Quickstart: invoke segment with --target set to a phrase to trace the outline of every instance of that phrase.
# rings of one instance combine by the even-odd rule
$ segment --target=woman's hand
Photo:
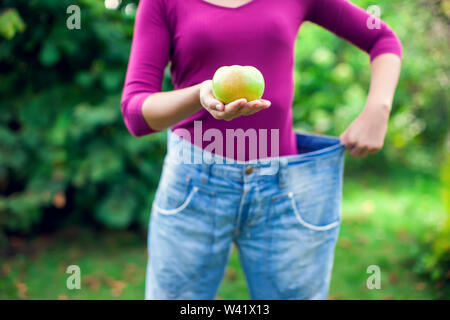
[[[219,119],[229,121],[240,116],[244,116],[253,114],[259,111],[270,107],[271,103],[270,101],[262,99],[248,102],[246,99],[239,99],[225,105],[221,102],[215,98],[212,88],[212,80],[207,80],[202,83],[200,87],[200,100],[201,104],[215,119]]]
[[[353,122],[340,137],[341,143],[345,144],[351,155],[363,157],[370,153],[374,153],[378,151],[382,148],[386,134],[388,121],[394,94],[400,73],[401,59],[397,55],[389,53],[378,55],[371,63],[371,82],[369,92],[366,101],[366,106],[363,111]]]
[[[345,145],[351,156],[355,156],[364,157],[368,154],[376,153],[382,148],[387,130],[388,118],[389,118],[390,108],[384,105],[375,105],[371,106],[367,106],[363,111],[341,135],[340,138],[341,143]]]

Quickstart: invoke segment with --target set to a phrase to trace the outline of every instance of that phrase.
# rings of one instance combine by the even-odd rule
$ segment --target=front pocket
[[[279,213],[286,216],[284,221],[288,224],[291,222],[313,231],[326,231],[337,227],[340,223],[343,174],[343,154],[340,152],[333,154],[320,155],[310,161],[289,166],[286,173],[287,177],[285,187],[279,190],[281,194],[276,195],[275,208]]]
[[[180,212],[186,208],[192,200],[197,192],[199,191],[198,187],[193,187],[191,191],[189,193],[187,197],[182,204],[177,207],[170,209],[165,209],[160,207],[156,201],[154,203],[154,207],[158,213],[160,213],[166,215],[171,215],[176,214]]]
[[[188,173],[186,169],[181,166],[176,166],[166,162],[163,168],[163,170],[153,203],[153,207],[163,214],[173,214],[178,212],[188,205],[192,198],[198,190],[193,186],[192,181],[191,174]]]
[[[318,225],[316,224],[310,223],[303,218],[301,212],[302,208],[299,208],[293,192],[290,192],[288,195],[292,209],[299,223],[305,227],[312,230],[317,231],[324,231],[332,229],[336,227],[340,224],[340,219],[339,208],[334,207],[330,207],[328,212],[330,212],[330,217],[322,217],[322,224],[324,219],[327,223]],[[316,211],[317,215],[322,215],[328,213],[324,212]],[[339,205],[334,200],[331,206]],[[329,222],[326,220],[330,220],[332,222]]]
[[[315,232],[318,231],[326,231],[337,227],[340,224],[342,188],[342,168],[338,159],[330,158],[332,159],[320,159],[307,163],[293,166],[289,169],[287,182],[285,187],[280,189],[280,193],[274,197],[274,209],[280,217],[280,222],[287,228],[297,228],[300,226]]]

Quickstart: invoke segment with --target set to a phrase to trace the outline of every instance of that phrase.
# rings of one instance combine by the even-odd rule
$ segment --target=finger
[[[224,111],[225,107],[224,104],[219,102],[220,103],[215,104],[215,110],[220,111]]]
[[[211,110],[223,111],[224,109],[224,104],[220,101],[216,99],[213,95],[214,94],[208,94],[206,100],[205,98],[205,103],[208,109]]]
[[[356,142],[346,142],[345,145],[345,149],[346,149],[350,152],[352,150],[356,147]]]
[[[350,150],[349,148],[349,152],[352,157],[356,157],[357,156],[359,151],[359,147],[355,145],[356,146],[353,146]]]
[[[206,108],[209,110],[222,111],[224,110],[224,106],[221,102],[214,99],[212,99],[208,101],[205,101]]]
[[[219,119],[221,120],[225,118],[225,112],[221,111],[209,110],[209,111],[211,114],[215,119]]]
[[[346,130],[345,132],[341,134],[339,138],[341,143],[342,144],[343,144],[346,150],[350,151],[356,144],[357,143],[351,140],[350,139],[348,134]]]
[[[224,111],[225,107],[223,103],[215,99],[211,99],[208,103],[208,107],[210,110],[223,111]]]
[[[259,100],[254,100],[247,103],[248,106],[251,107],[263,108],[267,108],[270,107],[271,103],[270,101],[261,99]]]
[[[266,109],[270,107],[270,101],[267,101],[267,100],[264,102],[260,100],[254,100],[249,102],[240,110],[239,114],[242,115],[250,115],[255,113],[261,110]]]
[[[226,105],[225,106],[224,111],[228,113],[234,113],[238,110],[242,108],[247,102],[247,100],[245,99],[238,99]]]
[[[344,145],[344,147],[347,143],[347,133],[345,132],[343,133],[339,136],[340,143]]]
[[[271,101],[264,99],[260,99],[260,100],[265,106],[270,107],[272,103],[271,102]]]
[[[345,148],[350,151],[351,150],[357,146],[357,142],[356,139],[350,137],[350,135],[347,135],[344,140],[345,140]]]
[[[358,156],[362,158],[367,156],[369,153],[369,149],[366,147],[361,148],[358,152]]]

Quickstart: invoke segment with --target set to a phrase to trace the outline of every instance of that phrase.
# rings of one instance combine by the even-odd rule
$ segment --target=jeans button
[[[250,166],[245,169],[245,174],[249,175],[250,174],[253,172],[253,168]]]

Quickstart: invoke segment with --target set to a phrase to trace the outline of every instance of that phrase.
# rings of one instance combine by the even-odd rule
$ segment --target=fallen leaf
[[[123,290],[126,286],[125,282],[124,281],[116,280],[110,277],[105,277],[105,280],[107,284],[111,289],[111,294],[112,296],[117,298],[118,297],[121,295]]]
[[[405,230],[399,230],[397,233],[397,237],[401,240],[405,242],[409,242],[410,241],[410,237],[409,233]]]
[[[389,282],[390,284],[394,284],[398,281],[398,277],[396,273],[390,273],[389,276]]]
[[[125,267],[123,272],[123,276],[126,280],[130,280],[131,281],[136,273],[137,269],[138,269],[136,264],[132,263],[127,263]]]
[[[17,294],[20,299],[27,299],[27,294],[28,288],[26,284],[21,282],[16,282],[15,285],[17,290]]]
[[[352,244],[352,243],[348,238],[342,237],[341,237],[338,243],[339,243],[339,246],[343,248],[349,248]]]
[[[231,268],[227,268],[225,275],[226,279],[227,279],[231,281],[233,281],[237,278],[237,274],[235,270]]]
[[[415,284],[415,288],[416,290],[421,291],[425,289],[426,287],[426,283],[424,282],[419,282]]]
[[[363,245],[367,244],[369,242],[369,238],[367,236],[361,235],[359,236],[358,237],[358,242]]]
[[[84,284],[92,291],[98,291],[100,287],[101,283],[99,278],[95,276],[91,275],[87,275],[89,276],[84,276],[83,279]]]
[[[8,263],[4,263],[2,266],[2,270],[5,276],[6,276],[10,273],[12,269],[10,265]]]

